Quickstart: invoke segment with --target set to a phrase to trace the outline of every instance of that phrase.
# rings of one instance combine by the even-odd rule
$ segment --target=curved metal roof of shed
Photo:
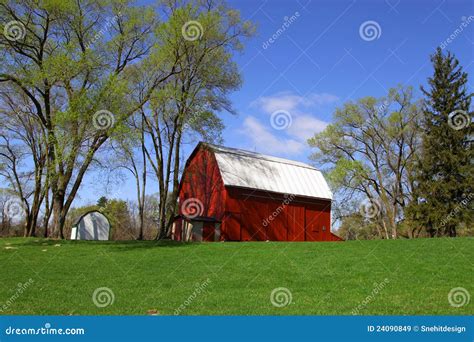
[[[314,167],[304,163],[276,157],[261,154],[249,151],[204,143],[199,143],[209,148],[214,152],[219,168],[225,186],[232,186],[248,188],[269,191],[279,193],[332,200],[332,193],[324,177],[320,171]]]
[[[110,221],[108,217],[103,213],[100,211],[96,209],[92,209],[85,212],[76,217],[73,221],[74,222],[72,226],[72,227],[77,226],[82,219],[86,216],[92,213],[98,213],[105,217],[108,222],[110,227]]]

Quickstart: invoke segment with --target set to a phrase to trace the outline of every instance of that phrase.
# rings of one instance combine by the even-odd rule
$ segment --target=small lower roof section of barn
[[[179,189],[179,201],[180,213],[175,219],[172,229],[172,239],[181,241],[341,241],[341,239],[330,231],[332,194],[321,172],[315,168],[307,164],[248,151],[208,144],[200,142],[186,162]]]

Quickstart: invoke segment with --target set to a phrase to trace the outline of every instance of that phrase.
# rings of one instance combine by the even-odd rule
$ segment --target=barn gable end
[[[198,200],[198,206],[202,206],[199,210],[199,216],[214,218],[221,217],[224,212],[224,208],[221,203],[224,203],[225,193],[224,185],[215,156],[211,149],[204,144],[200,144],[191,155],[186,164],[182,179],[180,184],[179,197],[181,206],[187,199],[193,198]]]

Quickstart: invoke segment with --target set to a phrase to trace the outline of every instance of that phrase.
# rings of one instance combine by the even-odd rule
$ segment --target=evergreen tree
[[[473,126],[471,120],[470,104],[473,94],[468,92],[467,87],[468,75],[462,69],[457,59],[449,52],[444,55],[439,47],[431,58],[434,68],[434,74],[428,79],[429,89],[421,88],[425,98],[425,105],[423,111],[423,118],[424,132],[422,140],[422,149],[418,165],[417,186],[417,201],[408,211],[415,219],[420,224],[425,227],[430,236],[456,236],[456,228],[463,224],[469,224],[473,218],[472,204],[474,203],[473,150],[472,146]]]
[[[102,196],[98,199],[97,204],[97,206],[101,208],[105,208],[106,207],[108,203],[108,199],[104,196]]]

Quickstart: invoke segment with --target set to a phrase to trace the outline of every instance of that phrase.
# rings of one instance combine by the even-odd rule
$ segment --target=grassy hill
[[[0,239],[0,314],[45,314],[64,315],[87,314],[125,314],[140,315],[153,313],[173,315],[261,314],[282,315],[305,314],[446,314],[451,315],[474,314],[474,298],[467,304],[457,308],[449,305],[448,294],[452,288],[463,287],[474,297],[474,238],[401,240],[391,241],[357,241],[337,243],[213,243],[191,244],[144,242],[104,242],[60,241],[15,238],[11,239]],[[272,305],[270,297],[275,288],[287,288],[273,298],[276,304],[286,304],[291,294],[291,303],[281,307]]]

